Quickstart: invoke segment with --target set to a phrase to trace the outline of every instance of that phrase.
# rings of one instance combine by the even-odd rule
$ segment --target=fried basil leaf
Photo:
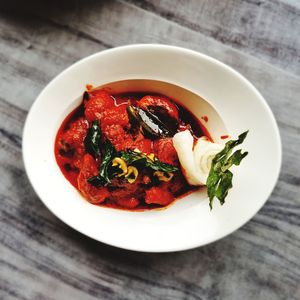
[[[125,152],[121,152],[121,157],[127,164],[128,165],[138,165],[142,167],[147,167],[155,171],[171,172],[175,172],[179,169],[178,168],[172,165],[164,163],[159,160],[155,157],[152,159],[147,155],[143,153],[136,152],[136,151],[129,150]]]
[[[215,196],[220,202],[223,206],[226,197],[230,188],[232,188],[232,181],[233,175],[229,168],[233,165],[239,165],[243,158],[247,156],[248,152],[242,152],[240,149],[231,154],[234,148],[235,147],[243,143],[248,133],[248,130],[240,135],[237,140],[231,140],[226,143],[224,149],[217,154],[212,161],[212,163],[208,178],[206,183],[208,192],[210,209],[212,209],[213,199],[214,201]]]
[[[98,121],[94,121],[89,129],[86,138],[85,136],[84,142],[85,148],[88,153],[95,157],[95,158],[100,156],[101,152],[100,150],[101,138],[101,130]]]
[[[113,171],[112,164],[112,160],[117,156],[117,152],[115,148],[109,140],[108,139],[104,142],[103,146],[102,161],[99,170],[99,174],[88,179],[87,181],[91,184],[95,186],[102,186],[111,183],[111,179],[113,178],[115,172]]]

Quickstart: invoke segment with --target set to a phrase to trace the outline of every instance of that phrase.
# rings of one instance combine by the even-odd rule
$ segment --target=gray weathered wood
[[[298,2],[293,0],[263,1],[202,1],[152,1],[117,1],[14,1],[0,3],[0,170],[1,174],[0,189],[1,208],[0,213],[0,299],[219,299],[300,299],[300,163],[299,156],[300,144],[299,23],[300,7]],[[165,43],[187,47],[214,56],[237,69],[254,83],[266,98],[278,120],[283,142],[283,165],[279,181],[267,204],[250,222],[229,237],[205,247],[184,252],[167,254],[148,254],[125,251],[104,245],[85,237],[66,226],[48,211],[34,193],[24,171],[21,154],[21,139],[23,125],[28,109],[45,84],[59,72],[75,61],[97,51],[122,44],[146,42]],[[259,43],[260,39],[266,39],[269,49]],[[219,7],[228,7],[225,11]]]
[[[127,1],[183,26],[189,28],[194,31],[199,32],[216,40],[269,62],[282,68],[292,73],[300,75],[300,42],[299,38],[300,24],[299,1],[250,0],[242,1],[233,0],[229,1],[208,0],[202,1],[195,0],[191,1],[181,1],[182,5],[175,5],[174,1],[170,0],[157,0],[153,1],[145,0],[127,0]]]

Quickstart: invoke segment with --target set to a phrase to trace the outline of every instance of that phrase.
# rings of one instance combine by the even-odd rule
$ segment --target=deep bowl
[[[65,223],[82,233],[99,241],[122,248],[139,251],[152,252],[165,252],[183,250],[205,245],[224,237],[240,227],[256,214],[266,201],[274,187],[279,174],[281,162],[281,145],[279,133],[274,117],[265,100],[252,84],[236,71],[224,64],[208,56],[189,50],[172,46],[156,45],[130,45],[99,52],[76,63],[61,73],[48,84],[35,101],[27,117],[23,137],[23,154],[26,171],[35,190],[46,206]],[[86,84],[111,87],[112,91],[143,89],[164,93],[182,103],[199,118],[204,115],[208,115],[207,127],[214,138],[218,141],[221,134],[229,134],[232,138],[249,128],[249,134],[242,148],[250,152],[238,169],[234,169],[234,186],[230,191],[225,203],[222,207],[215,201],[213,210],[210,211],[205,189],[200,190],[180,199],[166,209],[138,212],[133,212],[107,208],[90,204],[79,193],[65,178],[57,165],[54,154],[54,142],[57,131],[62,121],[69,112],[79,104],[81,96]]]

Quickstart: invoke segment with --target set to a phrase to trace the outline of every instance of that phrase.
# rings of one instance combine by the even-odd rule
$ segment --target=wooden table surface
[[[0,3],[0,175],[1,222],[0,231],[0,299],[225,299],[300,299],[300,79],[300,2],[296,0],[206,0],[202,1],[164,0],[77,1],[65,0],[56,1],[11,0]],[[204,247],[184,252],[164,254],[149,254],[126,251],[108,246],[85,237],[64,224],[48,211],[33,191],[24,171],[21,146],[23,126],[28,110],[38,94],[51,79],[74,62],[90,54],[112,47],[132,43],[161,43],[181,46],[196,50],[214,57],[232,66],[253,82],[266,99],[274,113],[279,125],[283,144],[283,163],[279,181],[267,203],[252,220],[229,237]]]

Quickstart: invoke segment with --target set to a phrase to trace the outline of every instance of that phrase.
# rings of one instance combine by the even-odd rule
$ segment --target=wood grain
[[[0,212],[0,299],[220,299],[300,299],[300,162],[299,158],[300,140],[300,116],[299,51],[298,30],[300,8],[297,1],[288,0],[276,1],[222,1],[222,6],[230,8],[223,12],[215,1],[153,1],[151,7],[147,1],[20,1],[13,1],[0,3],[0,164],[1,179],[0,184],[1,207]],[[252,220],[231,236],[205,247],[183,252],[167,254],[148,254],[125,251],[96,242],[74,231],[55,217],[45,208],[32,189],[24,171],[21,152],[22,130],[28,109],[45,84],[58,73],[78,59],[100,50],[123,44],[148,42],[165,43],[191,48],[213,56],[231,65],[252,81],[267,99],[278,121],[283,143],[283,164],[279,181],[268,202]],[[270,48],[279,50],[266,51],[258,42],[261,37],[266,38]],[[245,25],[241,26],[242,18],[246,18]],[[201,11],[196,7],[197,2],[202,7]],[[239,43],[233,43],[237,35]],[[212,35],[218,29],[220,33]]]
[[[232,47],[243,51],[277,66],[292,73],[300,75],[300,44],[299,37],[300,19],[299,2],[295,1],[290,2],[269,0],[223,1],[213,0],[200,1],[196,0],[190,1],[179,1],[181,5],[174,5],[174,1],[170,0],[157,0],[153,1],[145,0],[126,0],[136,5],[192,30],[203,34]]]

